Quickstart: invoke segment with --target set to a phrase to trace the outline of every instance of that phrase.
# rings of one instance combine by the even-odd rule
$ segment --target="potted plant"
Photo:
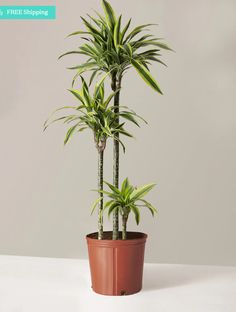
[[[132,137],[125,127],[127,122],[131,122],[139,126],[137,118],[143,119],[128,108],[120,105],[121,82],[126,71],[133,66],[146,83],[159,93],[162,94],[160,87],[149,71],[149,66],[153,61],[165,65],[159,58],[161,49],[171,50],[165,43],[147,32],[147,27],[153,24],[147,24],[139,26],[130,31],[131,18],[123,28],[121,24],[122,14],[117,18],[113,8],[106,0],[102,0],[105,16],[98,14],[95,18],[89,15],[89,21],[81,16],[86,29],[74,32],[68,36],[80,35],[86,42],[76,50],[64,53],[59,58],[71,54],[83,55],[87,57],[85,62],[70,68],[77,71],[72,81],[72,89],[68,90],[79,100],[79,105],[61,107],[56,112],[66,109],[74,111],[54,119],[49,118],[45,123],[45,130],[51,123],[62,121],[67,124],[72,124],[67,132],[64,143],[66,144],[75,133],[88,129],[92,130],[95,143],[98,153],[98,189],[99,197],[93,205],[92,212],[98,207],[98,231],[87,235],[89,258],[93,290],[98,293],[108,295],[126,295],[138,292],[142,287],[142,280],[144,256],[144,249],[147,235],[139,232],[127,232],[127,223],[130,213],[133,212],[137,225],[140,220],[140,208],[147,207],[151,212],[153,216],[156,212],[156,208],[143,197],[153,188],[155,184],[148,184],[138,188],[131,185],[127,177],[119,188],[119,149],[121,144],[125,152],[125,147],[121,139],[121,135]],[[113,183],[104,182],[103,164],[107,138],[113,138]],[[103,218],[106,211],[113,216],[113,230],[109,232],[103,232]],[[105,100],[105,90],[104,83],[105,79],[110,79],[111,93]],[[103,72],[103,77],[96,83],[93,94],[90,90],[92,84]],[[73,89],[78,77],[81,77],[81,88]],[[91,72],[89,83],[83,78],[81,74]],[[122,223],[122,231],[119,231],[119,222],[120,218]],[[104,183],[108,186],[108,190],[104,190]]]

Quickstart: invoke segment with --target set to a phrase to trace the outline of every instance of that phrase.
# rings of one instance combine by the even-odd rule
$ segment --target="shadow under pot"
[[[139,292],[142,288],[143,270],[145,246],[147,235],[139,232],[127,232],[127,239],[125,240],[120,239],[116,240],[112,240],[112,232],[104,232],[104,240],[97,240],[98,234],[96,233],[87,234],[86,238],[88,247],[89,260],[92,286],[93,291],[99,294],[115,296],[130,295]]]

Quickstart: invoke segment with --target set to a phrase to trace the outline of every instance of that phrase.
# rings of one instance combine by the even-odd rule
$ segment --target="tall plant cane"
[[[67,132],[64,140],[64,144],[67,144],[71,138],[75,133],[79,133],[87,129],[92,130],[95,144],[98,154],[98,184],[99,198],[93,203],[92,213],[98,205],[98,240],[103,239],[103,186],[104,172],[103,168],[104,160],[104,153],[106,146],[107,139],[112,138],[122,145],[123,149],[125,149],[123,142],[119,138],[119,134],[125,135],[131,137],[133,136],[124,129],[125,121],[121,124],[117,124],[117,118],[120,117],[128,121],[132,121],[134,124],[139,125],[136,118],[142,118],[132,111],[126,110],[122,110],[116,113],[114,106],[109,105],[114,96],[116,95],[117,91],[112,93],[105,99],[104,84],[105,75],[100,82],[95,87],[93,95],[90,94],[89,88],[85,80],[81,76],[82,84],[81,90],[71,89],[69,90],[76,98],[79,102],[79,106],[65,106],[58,109],[51,114],[44,124],[44,130],[48,129],[48,126],[56,122],[61,121],[65,124],[71,125]],[[73,111],[73,113],[69,113],[65,115],[54,118],[55,114],[65,109]]]
[[[88,58],[84,63],[70,68],[78,71],[72,80],[72,86],[80,74],[88,71],[92,72],[90,81],[90,85],[96,76],[102,72],[109,73],[111,84],[111,89],[115,92],[114,101],[115,112],[119,113],[120,90],[123,77],[127,70],[133,67],[145,82],[157,92],[162,95],[160,86],[150,73],[149,67],[153,61],[166,66],[166,64],[160,59],[160,55],[161,50],[172,50],[167,44],[163,43],[161,38],[157,38],[149,33],[148,27],[156,24],[146,24],[138,26],[128,32],[131,24],[131,18],[122,29],[122,15],[117,17],[112,7],[108,1],[102,0],[102,4],[105,16],[103,16],[96,12],[96,17],[88,15],[88,18],[81,17],[82,21],[86,28],[85,32],[80,30],[72,33],[68,36],[81,35],[81,39],[87,41],[76,50],[67,52],[61,55],[60,58],[66,55],[75,54],[84,55]],[[113,159],[113,183],[115,187],[119,188],[119,132],[114,140]],[[113,212],[113,239],[118,239],[119,225],[119,220],[118,211]],[[117,115],[116,124],[119,125],[119,117]]]

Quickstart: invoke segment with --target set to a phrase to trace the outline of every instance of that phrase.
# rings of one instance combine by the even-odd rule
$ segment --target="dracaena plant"
[[[161,38],[158,38],[150,33],[148,28],[154,24],[146,24],[135,27],[131,30],[131,19],[122,27],[122,15],[117,16],[112,7],[106,0],[101,0],[105,15],[104,16],[96,12],[96,16],[81,17],[86,30],[79,30],[72,33],[69,36],[79,35],[85,42],[76,50],[67,52],[61,55],[61,57],[67,55],[74,54],[86,56],[86,60],[70,68],[76,70],[76,75],[74,76],[72,84],[74,84],[78,76],[84,72],[91,71],[91,75],[90,84],[96,76],[102,72],[108,73],[111,81],[111,89],[115,92],[114,101],[115,112],[119,113],[120,91],[123,76],[127,70],[133,67],[145,82],[157,92],[162,94],[161,88],[150,72],[149,66],[154,62],[164,65],[166,64],[160,59],[160,55],[161,50],[171,50],[168,45],[163,42]],[[119,131],[114,139],[113,160],[113,183],[118,189],[119,185]],[[118,214],[115,210],[113,220],[113,239],[118,239],[119,221]],[[119,115],[117,115],[116,123],[119,124]]]
[[[50,117],[46,121],[44,125],[44,130],[48,129],[48,126],[56,122],[61,121],[70,126],[65,137],[64,144],[67,144],[73,135],[88,129],[92,130],[94,140],[98,153],[98,185],[100,196],[98,214],[98,239],[103,239],[103,174],[104,152],[108,138],[113,138],[119,142],[125,151],[125,147],[123,143],[117,135],[117,133],[131,137],[133,136],[124,129],[125,122],[118,124],[116,122],[117,116],[121,117],[127,121],[130,121],[139,126],[137,118],[142,118],[135,113],[127,108],[116,113],[113,106],[109,105],[112,99],[115,95],[117,91],[112,93],[105,99],[104,84],[104,77],[95,87],[93,95],[90,94],[89,88],[85,80],[81,76],[82,84],[81,90],[71,89],[69,90],[75,97],[79,101],[79,105],[75,106],[65,106],[54,111]],[[53,118],[55,113],[64,110],[68,110],[68,109],[74,113],[69,113],[59,117]]]
[[[104,204],[104,210],[108,210],[108,216],[109,216],[116,211],[121,215],[122,221],[122,238],[124,241],[127,237],[127,223],[129,216],[131,212],[134,214],[137,225],[139,224],[140,220],[140,209],[144,208],[148,208],[153,216],[157,211],[155,207],[151,203],[143,198],[151,191],[155,184],[149,184],[139,187],[134,187],[129,181],[127,177],[123,182],[120,189],[109,183],[105,182],[110,190],[101,192],[106,195],[109,200]]]

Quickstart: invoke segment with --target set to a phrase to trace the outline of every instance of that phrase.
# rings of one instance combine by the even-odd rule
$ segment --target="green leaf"
[[[105,181],[104,182],[114,193],[119,195],[120,193],[119,189],[113,185]]]
[[[86,71],[87,70],[79,70],[73,78],[72,81],[72,86],[71,84],[72,88],[73,88],[78,77]]]
[[[80,76],[82,83],[82,91],[85,91],[89,97],[89,89],[87,84],[85,80],[82,75]]]
[[[137,206],[135,205],[131,205],[131,208],[134,214],[135,214],[135,218],[137,225],[139,225],[140,219],[140,212]]]
[[[103,132],[103,134],[106,138],[106,136],[111,137],[112,137],[112,134],[109,128],[105,127],[102,125],[101,124],[101,128]]]
[[[93,191],[107,195],[109,197],[114,198],[117,196],[113,194],[115,193],[108,192],[104,190],[91,190]]]
[[[155,80],[151,75],[149,71],[141,64],[133,59],[132,58],[131,62],[133,66],[137,71],[144,81],[156,91],[161,94],[162,94],[162,92],[159,86]]]
[[[138,48],[139,44],[143,43],[143,41],[144,43],[146,39],[153,37],[153,35],[145,35],[143,36],[137,40],[136,41],[132,41],[128,42],[133,46],[131,47]]]
[[[103,198],[104,197],[99,197],[101,198],[96,199],[93,204],[92,207],[91,214],[91,216],[99,203]]]
[[[69,115],[64,121],[63,123],[66,124],[64,123],[68,124],[75,121],[75,120],[79,120],[81,117],[77,115]],[[81,125],[84,123],[80,120],[79,123]],[[77,108],[76,110],[78,110]]]
[[[82,90],[83,98],[85,99],[85,103],[89,106],[90,106],[91,98],[90,98],[88,86],[86,82],[82,76],[81,75],[82,85]]]
[[[129,56],[131,59],[133,55],[133,50],[131,45],[128,43],[126,44],[125,44],[124,48]]]
[[[115,201],[110,207],[108,211],[108,216],[109,218],[112,212],[113,214],[114,210],[117,210],[119,206]]]
[[[86,46],[85,45],[85,44],[79,47],[79,48],[83,53],[85,55],[90,57],[90,60],[93,60],[91,59],[95,60],[96,63],[96,59],[98,55],[97,56],[97,52],[95,52]],[[69,69],[71,69],[70,67]]]
[[[96,85],[95,88],[94,94],[94,98],[96,99],[99,93],[104,86],[104,82],[106,78],[109,74],[109,72],[105,74]]]
[[[106,0],[102,0],[102,3],[103,7],[106,17],[107,20],[111,29],[113,29],[116,22],[116,17],[114,11],[112,7]]]
[[[159,63],[165,66],[166,68],[167,66],[164,62],[157,58],[153,56],[147,56],[145,59],[154,61]]]
[[[129,198],[133,191],[134,191],[134,187],[131,185],[129,185],[126,190],[125,195],[125,202],[128,204],[130,200],[130,198]]]
[[[129,181],[127,177],[123,182],[121,188],[121,193],[124,194],[126,190],[129,185]]]
[[[101,33],[88,22],[85,18],[81,17],[82,20],[87,28],[88,29],[89,29],[91,34],[96,38],[102,39],[102,40],[104,39]]]
[[[67,68],[69,69],[73,69],[72,70],[76,69],[81,70],[87,70],[95,66],[97,66],[97,63],[95,62],[91,62],[89,63],[90,62],[79,65]]]
[[[85,100],[82,96],[81,91],[80,90],[68,89],[68,91],[70,91],[79,101],[85,105],[86,105]]]
[[[100,103],[98,104],[102,104],[104,101],[105,92],[104,85],[104,81],[99,88],[99,91],[97,95],[97,99],[98,99]]]
[[[96,43],[89,44],[87,43],[82,46],[88,50],[86,51],[90,51],[92,53],[90,54],[94,56],[92,57],[99,57],[101,53],[101,51],[97,50],[97,48]]]
[[[120,92],[121,89],[117,89],[116,91],[110,94],[104,103],[104,107],[107,108],[110,102],[115,95],[119,92]]]
[[[131,115],[133,114],[127,113],[121,113],[123,112],[119,113],[119,117],[120,116],[130,121],[136,125],[136,126],[140,127],[140,126],[133,116]]]
[[[113,202],[114,204],[114,200],[113,199],[109,201],[107,201],[104,205],[104,210],[108,208],[109,208],[109,207]]]
[[[114,44],[116,49],[118,50],[118,47],[120,43],[120,31],[121,21],[122,15],[120,15],[115,25],[114,30]]]
[[[131,113],[130,111],[129,113],[136,117],[140,119],[145,123],[148,124],[148,123],[144,118],[137,114],[133,111],[131,109]]]
[[[55,119],[48,123],[44,124],[44,128],[43,131],[44,131],[52,124],[56,122],[67,118],[67,116],[65,116]]]
[[[123,43],[123,40],[126,33],[129,27],[131,22],[131,17],[130,19],[124,28],[121,34],[120,42]]]
[[[66,109],[75,109],[78,107],[74,106],[65,106],[60,108],[59,108],[53,111],[48,118],[44,123],[44,128],[46,126],[48,122],[56,112]]]
[[[78,130],[78,132],[82,132],[87,129],[88,129],[87,125],[86,127],[83,127]]]
[[[148,184],[141,187],[133,191],[133,192],[130,197],[133,201],[135,201],[142,198],[143,197],[157,184],[155,184],[151,183],[153,184]]]
[[[91,77],[90,78],[89,85],[90,87],[92,83],[97,74],[98,74],[99,70],[98,68],[96,71],[95,69],[92,73]]]
[[[71,33],[66,37],[68,37],[81,34],[90,34],[90,32],[82,31],[78,31]]]
[[[156,212],[157,214],[157,209],[149,202],[143,199],[140,199],[140,201],[144,203],[147,208],[149,209],[152,214],[153,217]]]
[[[74,54],[85,54],[83,52],[79,51],[71,51],[67,52],[63,54],[58,57],[58,60],[67,55]]]
[[[75,125],[68,130],[64,141],[64,145],[66,145],[71,137],[74,133],[75,132],[77,127],[78,127],[78,124]]]
[[[150,40],[137,41],[137,43],[134,43],[135,47],[137,48],[142,46],[142,47],[146,46],[150,46],[151,45],[159,47],[161,49],[173,51],[167,44],[159,42],[160,41],[155,41],[161,38],[155,38]]]
[[[82,75],[84,72],[88,71],[93,70],[92,66],[93,67],[92,65],[90,69],[90,67],[84,67],[78,71],[74,77],[73,76],[72,84],[72,88],[73,88],[76,81],[78,77]]]
[[[168,51],[173,51],[167,44],[158,42],[153,42],[152,44],[161,48],[161,49],[170,50]]]
[[[100,20],[95,18],[88,14],[87,15],[100,29],[102,22]]]
[[[97,15],[99,18],[99,20],[104,27],[106,27],[107,23],[106,25],[106,20],[105,19],[100,13],[95,10],[94,11]]]
[[[128,132],[127,131],[122,129],[118,129],[117,132],[119,132],[119,133],[131,138],[133,138],[133,135],[132,135]]]
[[[148,50],[147,50],[143,52],[138,54],[138,56],[144,56],[144,57],[149,55],[158,56],[159,55],[160,57],[160,54],[158,54],[156,53],[160,51],[160,49],[150,49]]]
[[[138,34],[145,28],[149,26],[156,25],[154,24],[144,24],[146,25],[141,25],[133,29],[134,30],[130,32],[129,35],[128,34],[124,42],[125,44],[128,40],[129,41]]]
[[[125,152],[125,146],[123,142],[122,142],[115,134],[114,139],[120,143],[122,147],[124,154]]]

